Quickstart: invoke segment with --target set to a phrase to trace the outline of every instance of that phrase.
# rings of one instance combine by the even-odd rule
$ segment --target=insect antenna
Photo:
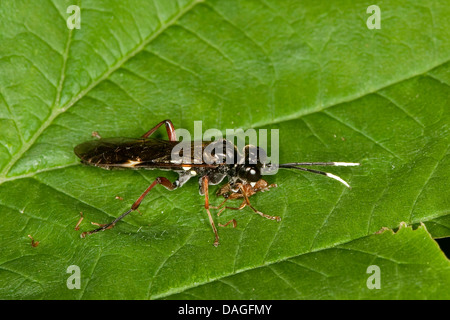
[[[342,162],[296,162],[294,163],[288,163],[280,165],[280,167],[285,166],[359,166],[360,164],[361,163]]]
[[[348,183],[338,176],[334,175],[334,174],[322,171],[306,168],[300,167],[300,165],[305,166],[357,166],[361,164],[357,163],[337,162],[336,162],[300,162],[296,163],[288,163],[279,165],[279,168],[283,168],[294,169],[300,170],[313,173],[318,174],[324,175],[328,177],[336,180],[340,182],[346,186],[346,187],[351,188],[351,187]]]

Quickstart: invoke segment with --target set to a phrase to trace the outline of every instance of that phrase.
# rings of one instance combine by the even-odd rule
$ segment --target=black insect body
[[[345,181],[333,174],[301,167],[314,165],[321,166],[354,166],[360,163],[330,162],[315,162],[291,163],[276,165],[265,162],[264,150],[247,145],[241,153],[232,143],[224,139],[212,142],[177,142],[174,126],[170,120],[163,120],[139,139],[127,138],[103,138],[83,143],[75,147],[74,151],[84,164],[107,169],[154,169],[176,171],[179,175],[178,179],[172,183],[167,178],[161,177],[156,178],[153,182],[133,204],[130,209],[111,222],[91,231],[83,233],[81,237],[111,228],[120,220],[133,211],[138,209],[139,205],[152,188],[159,184],[170,190],[174,190],[180,187],[192,177],[199,177],[199,193],[205,196],[205,206],[215,237],[214,246],[219,245],[219,237],[209,208],[221,208],[219,214],[226,208],[239,210],[248,205],[254,212],[266,218],[279,221],[280,218],[267,215],[257,210],[250,204],[249,197],[258,192],[267,190],[276,185],[268,185],[266,181],[261,178],[262,174],[277,168],[290,168],[324,175],[337,180],[349,187]],[[220,184],[226,177],[229,181],[216,194],[225,198],[221,205],[217,207],[210,206],[209,201],[208,186]],[[149,138],[163,123],[166,127],[169,140]],[[228,199],[243,198],[242,204],[236,208],[223,206]],[[178,147],[181,152],[174,153]]]

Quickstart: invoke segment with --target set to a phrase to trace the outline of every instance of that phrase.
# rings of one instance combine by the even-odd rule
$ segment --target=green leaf
[[[400,298],[417,299],[448,299],[450,295],[446,288],[450,283],[448,275],[448,262],[430,236],[423,225],[414,231],[410,227],[401,229],[395,234],[391,231],[385,231],[380,234],[371,235],[334,247],[289,258],[221,278],[168,297],[174,299],[245,299],[250,296],[259,299],[339,299],[396,299]],[[414,274],[414,282],[407,279]],[[371,269],[378,268],[377,274]],[[393,245],[397,250],[392,250]],[[269,292],[264,288],[270,288]],[[378,286],[374,287],[375,282]]]
[[[431,237],[449,237],[450,180],[449,157],[450,117],[450,9],[445,1],[394,1],[381,5],[381,30],[366,27],[368,3],[361,1],[317,2],[279,1],[89,1],[3,1],[0,6],[0,229],[0,298],[7,299],[192,299],[265,299],[378,298],[395,299],[426,298],[449,299],[450,263]],[[349,182],[352,190],[325,176],[284,170],[266,180],[279,186],[250,198],[253,205],[266,214],[281,216],[281,223],[264,219],[247,208],[240,211],[228,210],[218,217],[213,213],[217,225],[236,218],[238,227],[219,228],[220,247],[212,246],[214,238],[196,181],[190,181],[181,189],[171,192],[159,187],[152,190],[138,210],[107,231],[81,239],[80,233],[94,228],[89,222],[107,223],[128,209],[154,179],[162,174],[173,181],[177,174],[157,171],[108,171],[81,165],[72,150],[77,144],[92,139],[93,130],[105,137],[138,137],[167,117],[178,127],[193,131],[194,120],[202,120],[203,129],[279,129],[280,161],[334,161],[361,162],[361,167],[336,167],[328,170]],[[74,4],[81,6],[81,29],[69,29],[67,7]],[[367,268],[373,264],[380,268],[381,289],[367,289]],[[80,267],[81,289],[67,289],[68,266]],[[398,229],[402,222],[419,228],[403,227],[395,234],[390,231],[377,233],[381,228]],[[78,231],[73,230],[82,212],[84,218]],[[32,247],[29,234],[40,244]],[[212,205],[222,201],[211,196]]]

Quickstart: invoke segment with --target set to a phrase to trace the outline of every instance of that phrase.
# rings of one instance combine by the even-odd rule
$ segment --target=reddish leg
[[[242,210],[244,207],[248,205],[254,212],[268,219],[272,220],[281,221],[281,218],[277,216],[271,216],[263,213],[254,208],[250,203],[250,202],[244,188],[241,186],[240,185],[240,189],[244,198],[244,200],[239,207],[223,207],[226,209],[238,210]]]
[[[225,227],[229,225],[231,223],[233,224],[233,228],[236,228],[237,224],[236,220],[234,219],[233,219],[229,221],[225,224],[224,225],[220,223],[218,225],[221,227]]]
[[[150,192],[150,190],[158,184],[160,184],[169,190],[173,190],[177,188],[177,185],[173,184],[166,178],[162,177],[158,177],[144,192],[131,207],[130,209],[117,218],[111,222],[107,224],[103,225],[99,228],[88,232],[83,232],[80,237],[84,238],[87,234],[88,235],[114,227],[115,224],[126,216],[133,211],[137,210],[145,196]]]
[[[212,216],[209,209],[209,201],[208,188],[208,184],[209,180],[207,176],[203,176],[202,179],[202,185],[203,193],[205,196],[205,208],[208,214],[209,219],[215,236],[214,246],[217,247],[219,243],[219,239],[216,227],[215,226]]]
[[[246,208],[247,204],[246,200],[243,200],[243,201],[239,207],[231,207],[225,206],[224,209],[223,207],[221,212],[225,209],[240,210],[242,210],[245,206]]]
[[[227,201],[230,199],[226,198],[225,198],[223,202],[220,205],[216,206],[211,206],[208,208],[216,209],[220,209],[220,210],[217,214],[217,216],[221,216],[220,215],[225,209],[225,207],[222,208],[222,207],[226,202]]]
[[[158,128],[164,124],[165,124],[168,136],[170,141],[177,141],[175,131],[175,129],[171,121],[169,120],[163,120],[153,128],[151,129],[140,138],[147,138],[155,132]]]

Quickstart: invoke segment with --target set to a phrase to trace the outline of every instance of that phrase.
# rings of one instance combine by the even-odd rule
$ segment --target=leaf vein
[[[79,101],[83,97],[101,82],[106,79],[115,71],[121,67],[126,62],[144,49],[145,46],[155,39],[162,33],[175,23],[178,20],[192,9],[196,5],[204,0],[194,0],[189,5],[184,8],[168,22],[160,27],[161,28],[152,34],[133,50],[132,50],[121,59],[117,61],[114,65],[95,81],[94,81],[77,95],[59,109],[54,108],[46,120],[40,127],[26,145],[25,143],[20,150],[13,158],[0,174],[0,177],[5,177],[12,167],[35,142],[58,115],[66,111]]]

